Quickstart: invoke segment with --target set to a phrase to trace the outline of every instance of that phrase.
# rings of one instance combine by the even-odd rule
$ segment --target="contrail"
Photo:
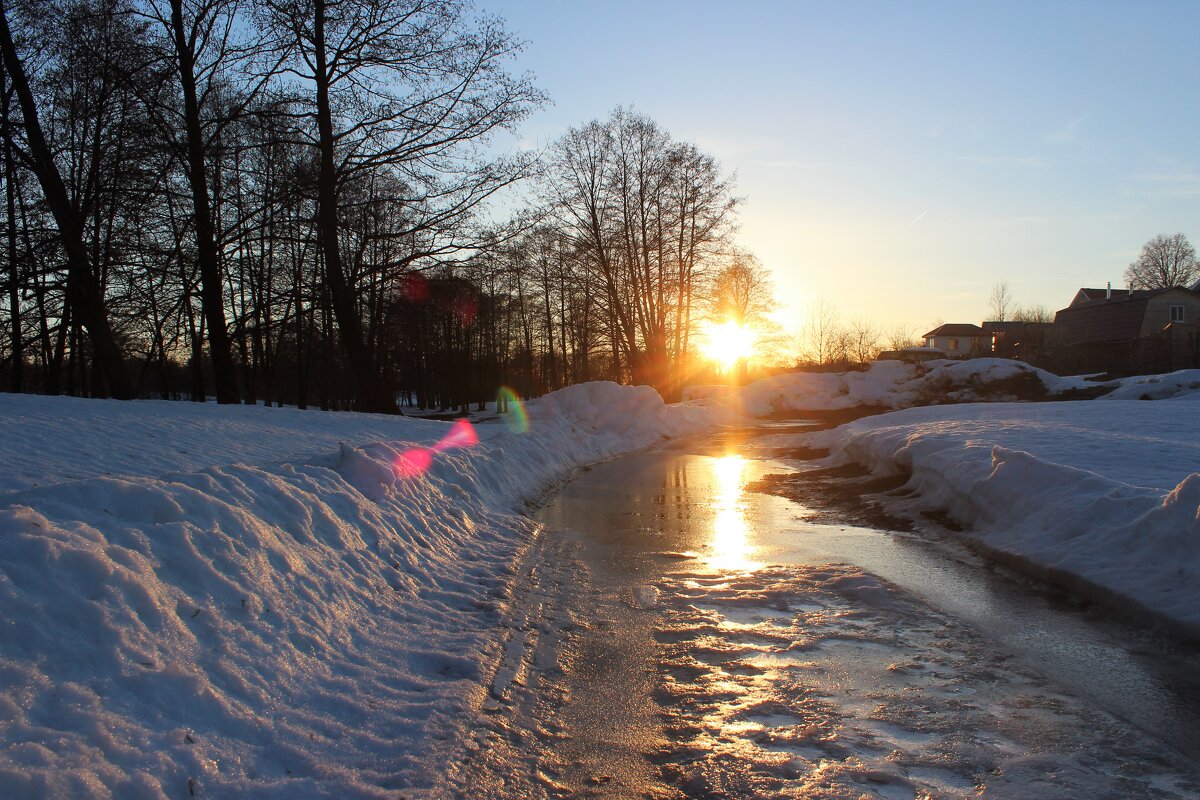
[[[906,230],[910,228],[918,222],[928,214],[927,210],[922,212],[906,226]]]

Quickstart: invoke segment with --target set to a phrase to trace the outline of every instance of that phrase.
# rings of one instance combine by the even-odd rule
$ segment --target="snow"
[[[1081,377],[1060,377],[1009,359],[974,359],[965,361],[933,361],[922,367],[889,360],[871,364],[866,371],[841,374],[789,373],[754,383],[741,392],[743,412],[757,416],[862,407],[904,409],[859,420],[833,431],[801,437],[803,446],[831,449],[831,463],[857,462],[877,474],[906,474],[917,500],[887,499],[895,511],[946,511],[976,542],[1034,572],[1092,594],[1144,610],[1200,633],[1200,516],[1200,422],[1188,401],[1200,400],[1200,369],[1098,382]],[[1096,401],[1043,403],[971,402],[1061,395],[1105,391]]]
[[[599,382],[572,387],[527,404],[528,432],[519,411],[475,426],[399,417],[173,402],[119,402],[0,394],[0,783],[4,797],[320,797],[441,796],[446,767],[454,763],[506,662],[501,624],[510,614],[525,560],[541,530],[519,512],[582,466],[714,427],[743,413],[757,415],[864,406],[895,408],[950,400],[961,404],[908,408],[805,437],[805,445],[829,447],[832,463],[859,462],[878,474],[910,474],[911,498],[890,498],[900,511],[945,510],[985,547],[1200,630],[1200,475],[1200,424],[1186,400],[1200,398],[1200,370],[1107,382],[1101,401],[1047,403],[967,403],[1027,394],[1054,396],[1099,385],[1004,360],[880,362],[859,373],[778,375],[735,392],[707,386],[693,391],[696,401],[667,407],[653,390]],[[646,615],[673,605],[657,587],[645,586],[632,600]]]
[[[1116,400],[1154,400],[1167,399],[1190,400],[1200,399],[1200,370],[1193,369],[1179,371],[1163,375],[1137,376],[1112,382],[1115,387],[1105,398]]]
[[[496,627],[511,597],[516,565],[537,535],[537,526],[515,512],[582,465],[711,425],[713,409],[666,405],[650,390],[595,383],[564,390],[529,404],[530,432],[520,436],[501,424],[477,426],[481,443],[464,447],[447,423],[340,413],[157,402],[116,403],[0,394],[0,781],[5,797],[359,797],[435,795],[482,698],[484,674],[499,657]],[[394,464],[422,452],[429,469],[405,478]]]
[[[1006,359],[984,358],[964,361],[936,360],[917,365],[893,360],[872,362],[865,370],[840,373],[793,372],[770,377],[747,386],[739,393],[743,412],[756,417],[819,410],[836,410],[867,406],[893,409],[934,403],[961,402],[984,399],[1018,399],[1020,391],[1052,395],[1096,386],[1079,378],[1063,378],[1020,362]],[[712,396],[717,393],[709,391],[697,396]]]
[[[896,510],[944,510],[984,547],[1015,557],[1033,569],[1091,587],[1095,592],[1151,611],[1200,631],[1200,549],[1194,546],[1199,533],[1200,479],[1200,422],[1189,403],[1118,400],[1082,402],[973,404],[908,409],[855,421],[840,428],[807,437],[806,444],[831,448],[832,463],[859,462],[876,474],[911,474],[906,487],[916,492],[916,500],[890,499]]]

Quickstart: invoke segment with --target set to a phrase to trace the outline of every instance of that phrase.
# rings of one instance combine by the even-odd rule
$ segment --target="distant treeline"
[[[770,304],[761,266],[729,245],[736,202],[714,159],[629,110],[572,130],[540,154],[497,142],[546,100],[529,77],[509,70],[521,46],[499,21],[452,0],[28,0],[0,5],[0,117],[3,199],[0,203],[0,389],[88,396],[190,398],[394,412],[397,399],[425,407],[454,408],[491,398],[505,383],[528,395],[593,378],[651,383],[670,395],[701,366],[693,356],[695,327],[703,317],[760,318]]]

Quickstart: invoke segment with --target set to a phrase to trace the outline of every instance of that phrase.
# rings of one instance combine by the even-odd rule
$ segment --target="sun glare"
[[[749,557],[757,550],[750,542],[750,527],[746,518],[745,475],[746,460],[738,455],[726,455],[712,461],[716,492],[713,502],[714,514],[710,554],[707,560],[710,567],[718,570],[743,572],[758,570],[762,565]]]
[[[710,326],[706,332],[707,343],[704,349],[706,356],[716,363],[725,372],[731,371],[741,360],[750,358],[754,353],[756,334],[753,329],[731,320],[722,324]]]

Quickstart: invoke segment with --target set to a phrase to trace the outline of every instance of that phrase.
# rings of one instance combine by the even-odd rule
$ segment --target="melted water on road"
[[[1200,757],[1200,657],[1194,648],[1113,620],[1063,596],[997,572],[960,547],[932,545],[916,536],[805,521],[805,508],[783,498],[747,492],[744,487],[764,475],[789,470],[785,464],[741,455],[749,451],[711,443],[629,456],[595,467],[562,489],[538,515],[540,521],[575,538],[593,580],[611,602],[597,604],[597,626],[584,637],[573,692],[589,696],[576,705],[574,729],[585,732],[573,746],[577,760],[603,796],[638,795],[653,770],[643,757],[655,733],[647,723],[654,681],[653,617],[637,607],[648,603],[644,588],[697,569],[719,574],[749,573],[770,565],[812,566],[833,563],[852,565],[894,584],[948,617],[977,631],[990,645],[1043,676],[1049,684],[1125,720],[1186,757],[1177,759],[1185,764]]]

